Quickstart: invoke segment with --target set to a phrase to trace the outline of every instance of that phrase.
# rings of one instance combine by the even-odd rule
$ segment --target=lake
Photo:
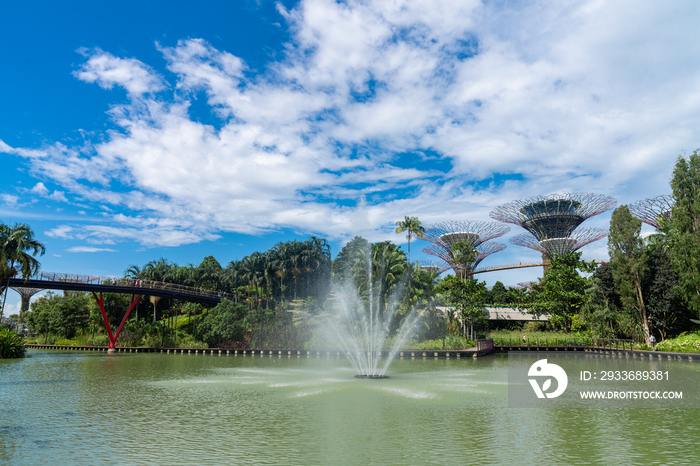
[[[346,359],[308,357],[137,353],[82,353],[29,350],[30,359],[0,361],[0,463],[13,465],[142,464],[380,465],[511,464],[700,464],[700,411],[696,408],[671,409],[639,408],[592,409],[586,408],[526,409],[508,407],[508,354],[497,354],[475,359],[399,359],[391,363],[386,380],[357,380]],[[665,361],[662,366],[676,376],[695,382],[700,381],[700,363]],[[653,364],[636,361],[636,367]],[[603,356],[597,364],[607,364]]]

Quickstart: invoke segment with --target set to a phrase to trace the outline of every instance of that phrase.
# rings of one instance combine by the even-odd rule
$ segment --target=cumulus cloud
[[[74,76],[107,89],[123,86],[130,98],[108,110],[120,131],[108,132],[90,145],[72,146],[58,142],[41,149],[14,149],[1,142],[0,149],[28,159],[33,174],[55,182],[72,195],[102,207],[114,225],[65,224],[49,232],[52,236],[100,243],[133,240],[146,245],[176,245],[217,238],[217,232],[259,233],[284,227],[339,238],[357,231],[358,209],[375,236],[389,236],[389,226],[404,215],[418,215],[424,223],[450,219],[487,219],[490,209],[513,199],[555,192],[593,191],[618,196],[622,203],[668,191],[668,179],[676,154],[697,144],[700,112],[700,67],[696,59],[700,46],[691,35],[699,6],[689,3],[660,6],[654,2],[639,2],[631,12],[628,3],[585,1],[503,3],[499,2],[414,0],[410,2],[303,0],[290,10],[277,6],[291,34],[284,57],[261,71],[250,70],[243,60],[200,39],[184,39],[171,46],[156,43],[171,76],[161,76],[136,58],[120,58],[99,49],[81,50],[87,59]],[[219,123],[213,127],[190,116],[190,102],[203,93]],[[43,183],[32,190],[47,190]],[[363,195],[367,205],[357,205]]]
[[[164,88],[162,79],[148,66],[136,59],[130,58],[119,58],[98,48],[90,50],[82,48],[77,51],[89,59],[74,74],[78,79],[90,83],[96,83],[104,89],[112,89],[115,85],[122,87],[130,94],[135,96],[159,91]]]
[[[37,194],[41,196],[47,196],[49,192],[45,185],[41,182],[38,182],[34,187],[30,189],[30,192]]]

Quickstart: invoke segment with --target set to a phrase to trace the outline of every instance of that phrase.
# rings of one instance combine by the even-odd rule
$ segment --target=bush
[[[197,332],[209,347],[217,347],[221,344],[230,340],[237,341],[242,341],[245,337],[245,332],[244,319],[247,313],[247,309],[245,305],[241,303],[237,304],[225,299],[211,310],[207,316],[197,328]]]
[[[450,350],[457,350],[468,349],[476,346],[476,341],[468,339],[462,336],[456,336],[448,335],[445,339],[445,349]],[[441,339],[426,340],[416,343],[406,341],[403,346],[403,349],[427,350],[443,350],[443,340]]]
[[[681,336],[673,339],[669,339],[656,344],[656,350],[660,351],[683,352],[689,352],[700,353],[700,334],[696,333],[692,333],[687,335]]]
[[[109,346],[109,340],[107,336],[105,335],[98,335],[91,338],[87,341],[88,346]]]
[[[119,336],[117,342],[117,346],[128,347],[140,347],[143,343],[143,335],[137,332],[129,330],[123,330]]]
[[[76,346],[76,342],[72,340],[66,339],[58,339],[60,340],[55,340],[57,341],[53,344],[60,346]]]
[[[26,350],[24,341],[20,336],[7,329],[0,329],[0,359],[13,358],[24,358]]]

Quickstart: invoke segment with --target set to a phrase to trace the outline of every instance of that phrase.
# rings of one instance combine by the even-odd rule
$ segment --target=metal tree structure
[[[457,276],[464,279],[464,272],[463,267],[458,264],[454,263],[454,257],[450,248],[442,245],[432,244],[422,249],[424,253],[433,255],[439,258],[437,261],[433,261],[434,265],[442,268],[441,273],[450,268],[454,269]],[[506,248],[506,244],[495,242],[487,242],[475,247],[477,251],[477,255],[473,263],[470,264],[470,269],[474,270],[478,264],[491,254],[501,251]]]
[[[510,231],[509,227],[501,223],[489,221],[464,221],[450,221],[437,223],[427,226],[423,239],[437,245],[452,246],[459,241],[465,242],[469,244],[474,248],[485,242],[501,236]]]
[[[538,196],[522,200],[516,200],[498,207],[491,212],[490,216],[494,219],[503,222],[516,224],[526,229],[540,241],[548,239],[569,237],[586,219],[612,209],[617,203],[615,199],[609,196],[589,193],[564,193]]]
[[[663,221],[669,221],[672,217],[672,209],[675,204],[672,195],[661,195],[656,197],[641,200],[629,205],[630,213],[644,222],[658,229]]]
[[[24,314],[29,310],[30,298],[44,289],[38,288],[27,288],[11,287],[11,289],[18,293],[21,298],[21,305],[19,317],[22,319],[24,318]]]
[[[588,193],[562,193],[533,197],[522,200],[516,200],[498,207],[491,212],[490,216],[497,220],[518,225],[527,230],[530,234],[524,234],[511,238],[511,243],[531,248],[542,252],[544,264],[548,264],[553,255],[574,251],[587,244],[605,237],[609,233],[604,230],[577,228],[587,219],[611,209],[618,203],[610,196]]]
[[[546,263],[553,256],[575,251],[590,243],[602,239],[610,233],[606,230],[594,228],[579,228],[567,237],[559,238],[549,238],[539,241],[533,235],[526,233],[516,236],[510,239],[511,244],[527,247],[541,252]]]
[[[493,243],[489,241],[510,231],[510,227],[501,223],[488,221],[451,221],[435,223],[426,227],[423,239],[433,244],[424,248],[422,252],[438,257],[438,264],[432,264],[442,267],[441,273],[452,267],[459,276],[463,276],[464,272],[460,267],[454,263],[453,249],[456,243],[463,242],[468,244],[477,250],[477,257],[470,266],[472,270],[485,258],[491,254],[505,249],[506,245],[499,243]]]
[[[429,272],[439,275],[451,267],[444,260],[440,259],[437,260],[420,260],[420,268]]]

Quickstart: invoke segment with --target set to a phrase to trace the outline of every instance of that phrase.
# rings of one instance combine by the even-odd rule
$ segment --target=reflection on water
[[[700,464],[698,410],[644,409],[569,409],[541,410],[508,408],[507,355],[458,360],[410,359],[393,361],[387,380],[356,380],[352,367],[345,359],[193,355],[45,353],[34,349],[32,359],[0,363],[0,464],[240,464],[617,464]],[[697,373],[700,367],[679,361],[673,370]]]

